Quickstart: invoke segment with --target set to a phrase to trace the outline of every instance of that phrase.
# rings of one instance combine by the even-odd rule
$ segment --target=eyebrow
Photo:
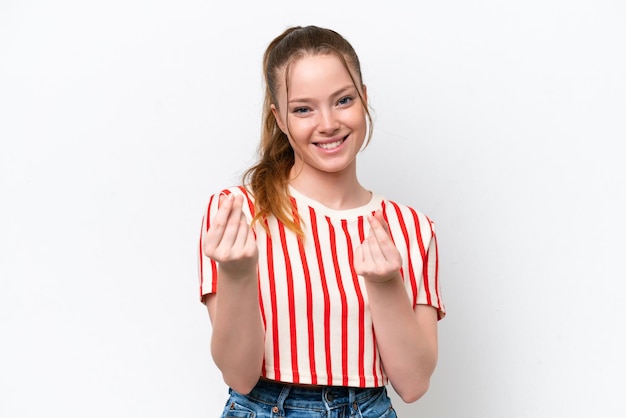
[[[348,91],[353,89],[356,90],[356,87],[351,84],[346,86],[339,89],[333,93],[332,92],[331,97],[335,97],[339,95],[343,94]],[[313,101],[313,99],[304,97],[305,98],[295,98],[288,100],[288,104],[296,102],[296,103],[309,102]]]

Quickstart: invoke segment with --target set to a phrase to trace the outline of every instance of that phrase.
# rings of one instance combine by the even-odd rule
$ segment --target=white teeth
[[[317,146],[323,149],[329,150],[337,147],[343,143],[343,139],[331,143],[327,143],[321,144],[323,143],[318,143]]]

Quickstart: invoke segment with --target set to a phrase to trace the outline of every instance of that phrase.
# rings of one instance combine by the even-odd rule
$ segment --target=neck
[[[371,193],[360,184],[356,176],[356,170],[349,172],[330,173],[326,172],[299,172],[293,167],[289,182],[290,185],[306,196],[315,200],[327,207],[338,210],[342,210],[349,209],[365,205],[371,200]]]

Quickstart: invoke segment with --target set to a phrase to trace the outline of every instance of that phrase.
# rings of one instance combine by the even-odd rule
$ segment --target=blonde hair
[[[289,229],[302,237],[303,233],[299,216],[293,210],[288,191],[288,182],[291,169],[295,161],[295,156],[287,136],[279,127],[271,108],[272,103],[278,109],[278,90],[280,83],[278,79],[282,69],[286,69],[296,60],[307,55],[317,55],[332,54],[338,57],[350,75],[362,102],[369,122],[367,145],[372,137],[372,119],[362,93],[363,85],[359,59],[354,49],[348,41],[335,31],[315,26],[295,26],[287,29],[269,44],[264,54],[263,65],[265,84],[265,95],[263,107],[261,140],[258,149],[259,161],[243,174],[243,181],[254,197],[256,210],[253,222],[266,219],[268,215],[273,215]],[[288,88],[287,70],[285,72],[285,87]]]

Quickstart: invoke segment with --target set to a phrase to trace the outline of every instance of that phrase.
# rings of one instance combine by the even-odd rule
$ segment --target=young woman
[[[432,222],[421,212],[368,191],[357,179],[356,156],[371,138],[371,120],[358,57],[349,43],[340,34],[328,29],[312,26],[289,28],[269,44],[263,60],[266,88],[259,162],[247,171],[242,186],[228,188],[210,197],[203,223],[200,245],[200,268],[201,296],[208,309],[212,324],[211,352],[231,391],[222,417],[396,417],[385,388],[388,381],[405,402],[414,402],[426,392],[437,361],[437,322],[445,313],[439,289],[437,244]]]

